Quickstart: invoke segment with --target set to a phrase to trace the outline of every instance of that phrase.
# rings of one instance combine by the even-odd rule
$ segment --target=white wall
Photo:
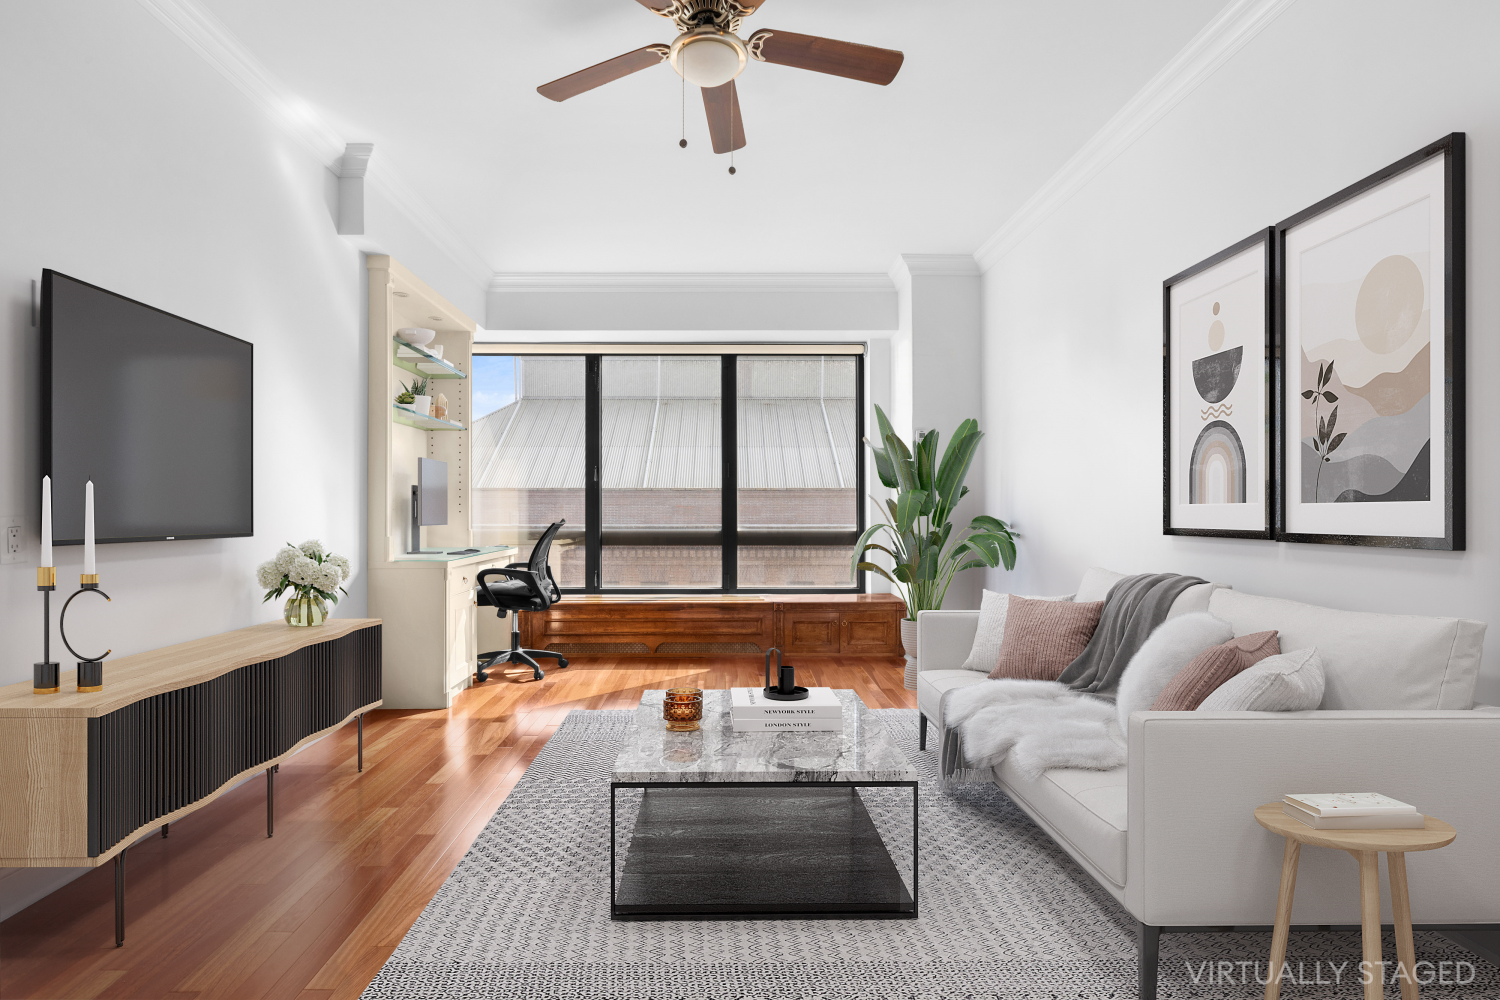
[[[576,275],[498,275],[489,287],[486,327],[497,331],[553,331],[606,330],[629,331],[831,331],[893,330],[896,325],[896,292],[886,275],[835,274],[637,275]]]
[[[365,613],[363,499],[365,455],[364,266],[360,250],[334,233],[335,178],[140,5],[51,0],[7,8],[8,66],[4,95],[5,153],[0,158],[0,191],[5,191],[6,221],[0,244],[0,340],[6,362],[0,369],[0,516],[23,515],[27,540],[22,563],[0,566],[0,684],[30,681],[32,662],[42,659],[41,598],[35,589],[40,501],[39,332],[30,323],[31,284],[47,266],[250,341],[255,345],[255,538],[100,546],[97,569],[113,603],[74,608],[69,635],[81,649],[112,647],[117,657],[275,618],[278,608],[261,602],[252,570],[282,543],[316,537],[353,559],[357,570],[337,614],[357,617]],[[0,918],[77,874],[68,869],[0,870]],[[377,200],[369,214],[398,255],[437,267],[447,259]],[[58,548],[59,597],[76,588],[82,548]],[[484,289],[430,276],[447,296],[478,309]],[[73,666],[56,633],[54,603],[53,658]]]
[[[991,573],[989,587],[1031,593],[1067,592],[1091,563],[1129,572],[1176,571],[1201,575],[1245,590],[1351,609],[1500,619],[1500,539],[1492,499],[1500,486],[1500,396],[1487,389],[1488,378],[1500,373],[1500,286],[1494,279],[1500,264],[1500,76],[1495,73],[1493,40],[1500,35],[1500,7],[1482,0],[1417,3],[1395,0],[1303,0],[1290,8],[985,274],[985,424],[990,430],[987,485],[998,516],[1013,516],[1024,536],[1016,574]],[[1468,552],[1446,553],[1170,537],[1161,535],[1161,280],[1452,131],[1468,132]],[[1491,634],[1477,697],[1500,702],[1500,636]]]

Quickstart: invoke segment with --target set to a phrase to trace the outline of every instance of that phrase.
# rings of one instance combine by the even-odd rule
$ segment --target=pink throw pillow
[[[1104,602],[1085,602],[1033,600],[1011,594],[1008,599],[1005,629],[997,662],[987,677],[1055,681],[1086,647],[1098,625]]]
[[[1151,711],[1194,711],[1215,690],[1230,679],[1260,660],[1280,653],[1278,633],[1272,630],[1237,637],[1224,644],[1211,647],[1198,655],[1171,680],[1152,705]]]

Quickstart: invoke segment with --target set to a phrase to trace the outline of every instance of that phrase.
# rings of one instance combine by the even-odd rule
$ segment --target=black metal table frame
[[[610,781],[610,903],[611,919],[618,920],[709,919],[914,919],[918,917],[919,841],[919,781],[719,781],[697,782],[645,781]],[[639,788],[644,791],[654,788],[684,789],[689,788],[804,788],[808,787],[909,787],[912,791],[912,814],[911,907],[909,911],[891,911],[761,912],[740,912],[729,909],[638,914],[621,912],[616,902],[617,864],[617,791],[623,788]]]

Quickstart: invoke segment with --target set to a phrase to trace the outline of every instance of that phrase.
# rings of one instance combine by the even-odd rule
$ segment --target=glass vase
[[[315,626],[323,624],[328,618],[327,606],[321,597],[315,595],[306,597],[294,596],[285,601],[284,618],[287,624],[293,626]]]

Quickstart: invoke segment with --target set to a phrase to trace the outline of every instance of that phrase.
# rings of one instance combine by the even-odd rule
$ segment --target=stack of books
[[[1378,793],[1361,792],[1357,793],[1298,793],[1284,795],[1283,813],[1315,829],[1346,830],[1423,829],[1426,818],[1412,806]]]
[[[739,732],[789,731],[838,732],[843,729],[842,704],[830,688],[813,687],[809,689],[808,698],[798,701],[782,701],[767,699],[761,688],[731,688],[732,728]]]

